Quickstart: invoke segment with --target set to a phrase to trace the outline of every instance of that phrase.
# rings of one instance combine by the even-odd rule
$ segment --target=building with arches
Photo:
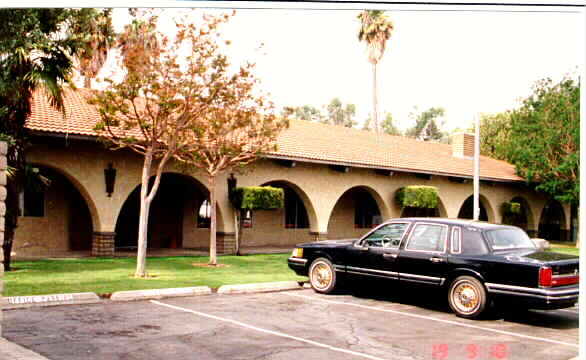
[[[279,135],[276,151],[266,154],[243,172],[235,174],[239,186],[271,185],[285,190],[285,208],[277,210],[256,211],[245,218],[242,235],[242,247],[292,247],[295,243],[325,239],[356,238],[386,219],[404,216],[434,216],[472,218],[473,135],[457,134],[450,145],[433,143],[335,126],[292,120],[289,128]],[[98,141],[93,129],[99,119],[97,109],[87,104],[88,90],[67,90],[65,94],[66,116],[49,107],[44,96],[36,94],[27,127],[31,133],[31,145],[27,154],[29,163],[51,181],[51,185],[39,193],[28,191],[21,195],[22,214],[14,245],[17,255],[47,255],[86,250],[96,256],[111,255],[118,250],[135,247],[138,222],[138,196],[143,158],[128,150],[111,151]],[[569,206],[560,204],[527,186],[509,163],[481,156],[481,218],[494,223],[514,223],[526,229],[531,236],[559,240],[567,239],[572,217]],[[209,211],[209,192],[205,175],[169,164],[163,175],[160,188],[151,208],[148,245],[152,248],[207,249],[209,241],[209,223],[206,216]],[[227,172],[217,180],[218,218],[217,237],[219,253],[233,253],[236,224],[228,199]],[[429,185],[438,188],[439,202],[437,209],[402,208],[395,199],[396,191],[407,185]],[[521,204],[521,214],[513,220],[501,211],[502,204],[513,200]]]

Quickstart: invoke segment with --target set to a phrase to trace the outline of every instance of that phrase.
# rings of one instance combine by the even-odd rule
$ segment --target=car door
[[[394,222],[381,226],[366,236],[349,248],[349,254],[346,264],[346,269],[347,273],[354,275],[392,279],[398,279],[397,265],[397,261],[399,253],[399,248],[403,238],[406,233],[409,226],[409,222]]]
[[[447,240],[449,227],[444,224],[434,223],[418,222],[414,224],[404,245],[400,251],[395,269],[398,269],[400,281],[423,283],[437,285],[443,284],[448,269],[447,248]]]

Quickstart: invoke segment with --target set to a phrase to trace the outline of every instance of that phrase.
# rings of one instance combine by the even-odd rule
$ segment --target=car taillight
[[[570,285],[579,283],[579,276],[577,275],[567,275],[565,276],[554,276],[552,280],[552,286],[557,286]]]
[[[552,285],[553,273],[551,268],[547,267],[541,267],[539,273],[539,286],[542,287],[551,287]]]
[[[579,275],[576,269],[575,273],[568,274],[564,274],[554,275],[552,268],[548,267],[541,267],[539,274],[539,287],[545,287],[560,286],[578,284],[579,282]]]

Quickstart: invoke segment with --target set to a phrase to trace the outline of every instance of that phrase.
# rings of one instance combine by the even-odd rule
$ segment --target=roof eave
[[[473,176],[466,175],[455,173],[443,172],[406,168],[392,167],[348,162],[325,160],[307,158],[274,154],[263,154],[262,157],[270,159],[295,161],[327,165],[335,165],[369,169],[384,170],[408,173],[413,173],[436,176],[455,177],[465,179],[473,179]],[[505,183],[524,183],[523,179],[516,180],[514,179],[508,179],[489,177],[480,177],[480,180]]]

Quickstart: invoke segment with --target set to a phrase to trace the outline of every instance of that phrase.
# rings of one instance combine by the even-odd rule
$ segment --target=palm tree
[[[137,66],[147,65],[151,56],[157,56],[157,52],[159,48],[159,40],[157,37],[156,25],[158,17],[154,11],[147,11],[143,13],[131,12],[135,17],[131,24],[125,25],[124,30],[118,37],[117,41],[121,52],[122,60],[125,66]],[[138,61],[133,57],[140,56],[142,61]]]
[[[384,11],[380,10],[366,10],[357,15],[361,23],[358,35],[359,41],[364,41],[367,46],[369,62],[372,64],[373,78],[373,112],[372,116],[374,128],[377,133],[380,131],[377,118],[377,82],[376,67],[384,54],[386,42],[390,38],[394,28],[392,22],[384,15]]]
[[[84,38],[83,45],[78,53],[78,68],[80,75],[84,77],[84,88],[91,88],[91,79],[95,78],[105,63],[107,59],[110,48],[114,47],[115,37],[111,15],[112,9],[106,9],[99,11],[96,9],[91,9],[92,13],[89,21],[85,22],[81,21],[71,25],[69,31],[79,34],[83,34]]]
[[[7,180],[5,231],[3,247],[5,257],[4,266],[5,271],[10,271],[10,257],[13,237],[17,226],[19,209],[18,198],[26,177],[26,163],[25,159],[26,137],[25,121],[30,116],[33,93],[38,89],[43,89],[51,105],[64,112],[64,105],[62,87],[64,83],[70,83],[73,69],[73,59],[77,54],[82,42],[79,35],[71,32],[62,37],[61,28],[83,18],[87,19],[87,9],[0,9],[0,137],[9,143],[7,158],[11,173]]]

